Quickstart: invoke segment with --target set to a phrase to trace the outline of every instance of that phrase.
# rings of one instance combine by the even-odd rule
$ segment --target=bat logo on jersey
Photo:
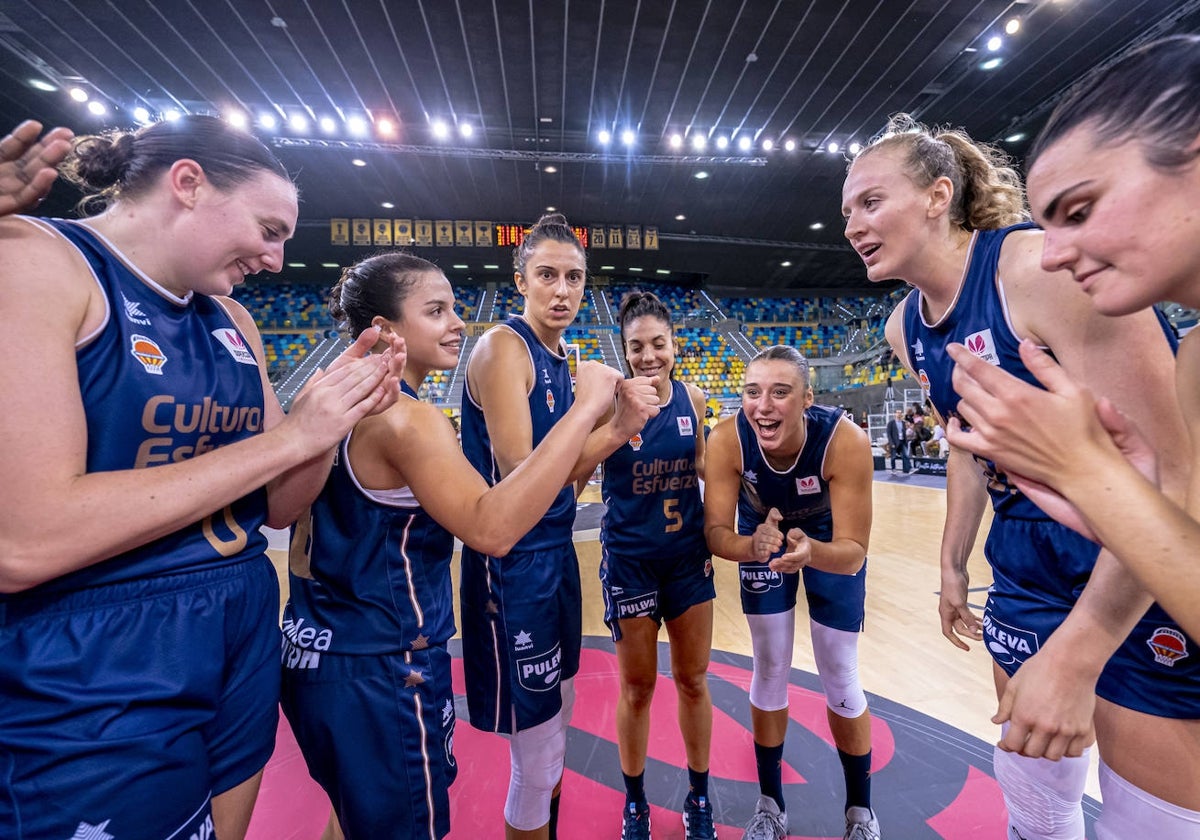
[[[740,584],[745,591],[756,594],[763,594],[771,589],[781,587],[783,580],[781,573],[772,570],[765,564],[740,563],[739,568]]]
[[[964,341],[965,346],[976,356],[994,365],[999,366],[1000,362],[990,328],[984,330],[968,335]]]
[[[547,388],[546,393],[546,404],[548,409],[552,414],[554,411],[555,401],[554,396],[551,390]]]
[[[692,418],[684,416],[685,417],[678,417],[677,420],[678,431],[680,436],[694,436]]]
[[[635,452],[640,450],[643,443],[643,439],[640,433],[633,436],[629,441],[629,444]]]
[[[142,365],[147,374],[162,375],[162,368],[168,359],[159,346],[153,339],[133,333],[130,338],[131,344],[130,352]]]
[[[1171,628],[1160,627],[1153,632],[1147,643],[1153,652],[1155,661],[1157,664],[1173,667],[1176,662],[1188,657],[1190,653],[1187,648],[1187,639],[1183,634]]]
[[[801,495],[819,494],[822,491],[817,476],[807,476],[795,478],[796,492]]]
[[[1036,653],[1040,646],[1036,633],[1011,626],[995,619],[991,614],[990,609],[986,609],[983,618],[983,630],[988,650],[999,665],[1019,665]]]
[[[138,302],[129,300],[122,292],[121,294],[125,317],[131,322],[143,326],[150,326],[151,322],[147,315],[142,311]]]
[[[237,330],[230,328],[213,330],[212,334],[237,362],[257,367],[257,362],[254,356],[247,347],[241,335]]]
[[[561,670],[561,652],[559,644],[555,644],[553,648],[533,656],[517,660],[519,681],[522,686],[528,690],[538,692],[546,692],[557,689]]]

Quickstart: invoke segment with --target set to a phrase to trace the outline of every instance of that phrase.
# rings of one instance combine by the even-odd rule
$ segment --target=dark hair
[[[991,146],[975,142],[963,131],[956,129],[931,129],[902,113],[892,116],[884,130],[859,153],[856,160],[879,150],[901,150],[906,174],[922,189],[929,187],[937,178],[947,177],[953,185],[953,197],[950,212],[950,221],[968,230],[1000,228],[1029,219],[1024,191],[1020,178],[1003,152]]]
[[[777,360],[786,361],[797,367],[805,387],[810,387],[809,365],[804,355],[794,348],[786,345],[773,345],[761,351],[751,359],[747,366],[759,361],[770,361]]]
[[[1135,138],[1141,143],[1146,162],[1162,170],[1173,170],[1187,165],[1197,158],[1200,151],[1191,148],[1200,132],[1200,35],[1179,35],[1152,42],[1132,52],[1099,72],[1085,78],[1054,111],[1034,142],[1027,163],[1030,168],[1039,156],[1073,129],[1085,123],[1094,131],[1099,144],[1115,144]]]
[[[403,303],[421,275],[431,272],[441,273],[435,264],[406,252],[389,252],[367,258],[343,269],[340,278],[330,291],[328,302],[329,312],[340,328],[354,339],[370,326],[373,318],[378,315],[393,321],[401,320]]]
[[[622,299],[618,313],[618,321],[623,351],[626,346],[625,330],[628,323],[639,317],[653,317],[667,324],[669,333],[673,336],[673,326],[670,312],[666,305],[654,294],[636,289],[627,293]]]
[[[179,159],[196,160],[216,189],[228,190],[264,171],[291,180],[282,163],[257,138],[213,116],[187,115],[173,121],[160,121],[131,132],[118,130],[101,135],[82,136],[74,140],[72,150],[59,168],[62,175],[85,193],[79,207],[86,212],[98,211],[114,201],[138,196]]]
[[[513,254],[514,271],[524,275],[527,259],[534,250],[545,241],[554,241],[572,244],[581,252],[586,269],[587,253],[562,214],[554,213],[542,216],[524,238],[521,244],[514,249]]]

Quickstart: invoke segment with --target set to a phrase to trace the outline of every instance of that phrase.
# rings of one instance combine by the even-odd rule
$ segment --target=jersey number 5
[[[677,510],[680,500],[677,498],[663,499],[663,512],[666,519],[667,523],[664,529],[665,533],[673,533],[681,530],[683,526],[683,515]]]

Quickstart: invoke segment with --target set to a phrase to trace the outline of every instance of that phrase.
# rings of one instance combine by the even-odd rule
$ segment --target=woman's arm
[[[766,562],[771,552],[755,551],[753,536],[737,534],[736,519],[740,486],[740,446],[737,432],[735,415],[720,422],[710,433],[706,455],[705,492],[704,504],[705,534],[708,547],[712,554],[736,562]]]

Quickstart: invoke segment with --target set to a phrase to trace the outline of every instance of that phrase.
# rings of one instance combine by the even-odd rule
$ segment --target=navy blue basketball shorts
[[[511,735],[550,720],[561,708],[560,680],[573,677],[578,672],[582,630],[582,604],[578,563],[572,543],[549,549],[529,552],[515,552],[503,558],[489,557],[464,546],[462,553],[462,581],[461,586],[463,655],[470,724],[478,729]]]
[[[658,624],[678,618],[694,605],[710,601],[716,598],[711,555],[704,547],[688,554],[651,558],[636,558],[613,553],[604,547],[600,569],[600,578],[605,605],[604,620],[615,642],[621,639],[620,620],[646,616]]]
[[[3,723],[0,738],[0,837],[22,840],[65,840],[72,837],[156,838],[206,836],[212,826],[210,800],[260,772],[273,752],[278,713],[279,681],[278,580],[270,561],[262,557],[229,567],[106,586],[65,594],[10,598],[0,609],[0,704]]]
[[[282,706],[312,776],[328,794],[347,840],[370,840],[383,837],[399,840],[441,840],[450,830],[449,788],[458,773],[452,750],[455,716],[451,678],[451,657],[444,647],[436,647],[384,656],[322,654],[314,667],[283,670]]]
[[[1037,653],[1053,631],[1063,622],[1082,592],[1098,557],[1099,546],[1056,522],[996,516],[987,539],[984,552],[993,570],[994,581],[983,616],[984,638],[993,660],[1011,677],[1025,660]],[[1097,685],[1097,695],[1117,705],[1160,717],[1187,719],[1200,718],[1200,655],[1194,641],[1155,603],[1106,664]]]
[[[797,572],[783,573],[772,571],[767,563],[739,563],[740,593],[744,614],[775,614],[789,611],[795,607],[799,583],[802,575],[810,619],[822,625],[849,632],[861,632],[865,616],[865,581],[868,564],[864,561],[863,567],[854,575],[835,574],[806,567]]]

